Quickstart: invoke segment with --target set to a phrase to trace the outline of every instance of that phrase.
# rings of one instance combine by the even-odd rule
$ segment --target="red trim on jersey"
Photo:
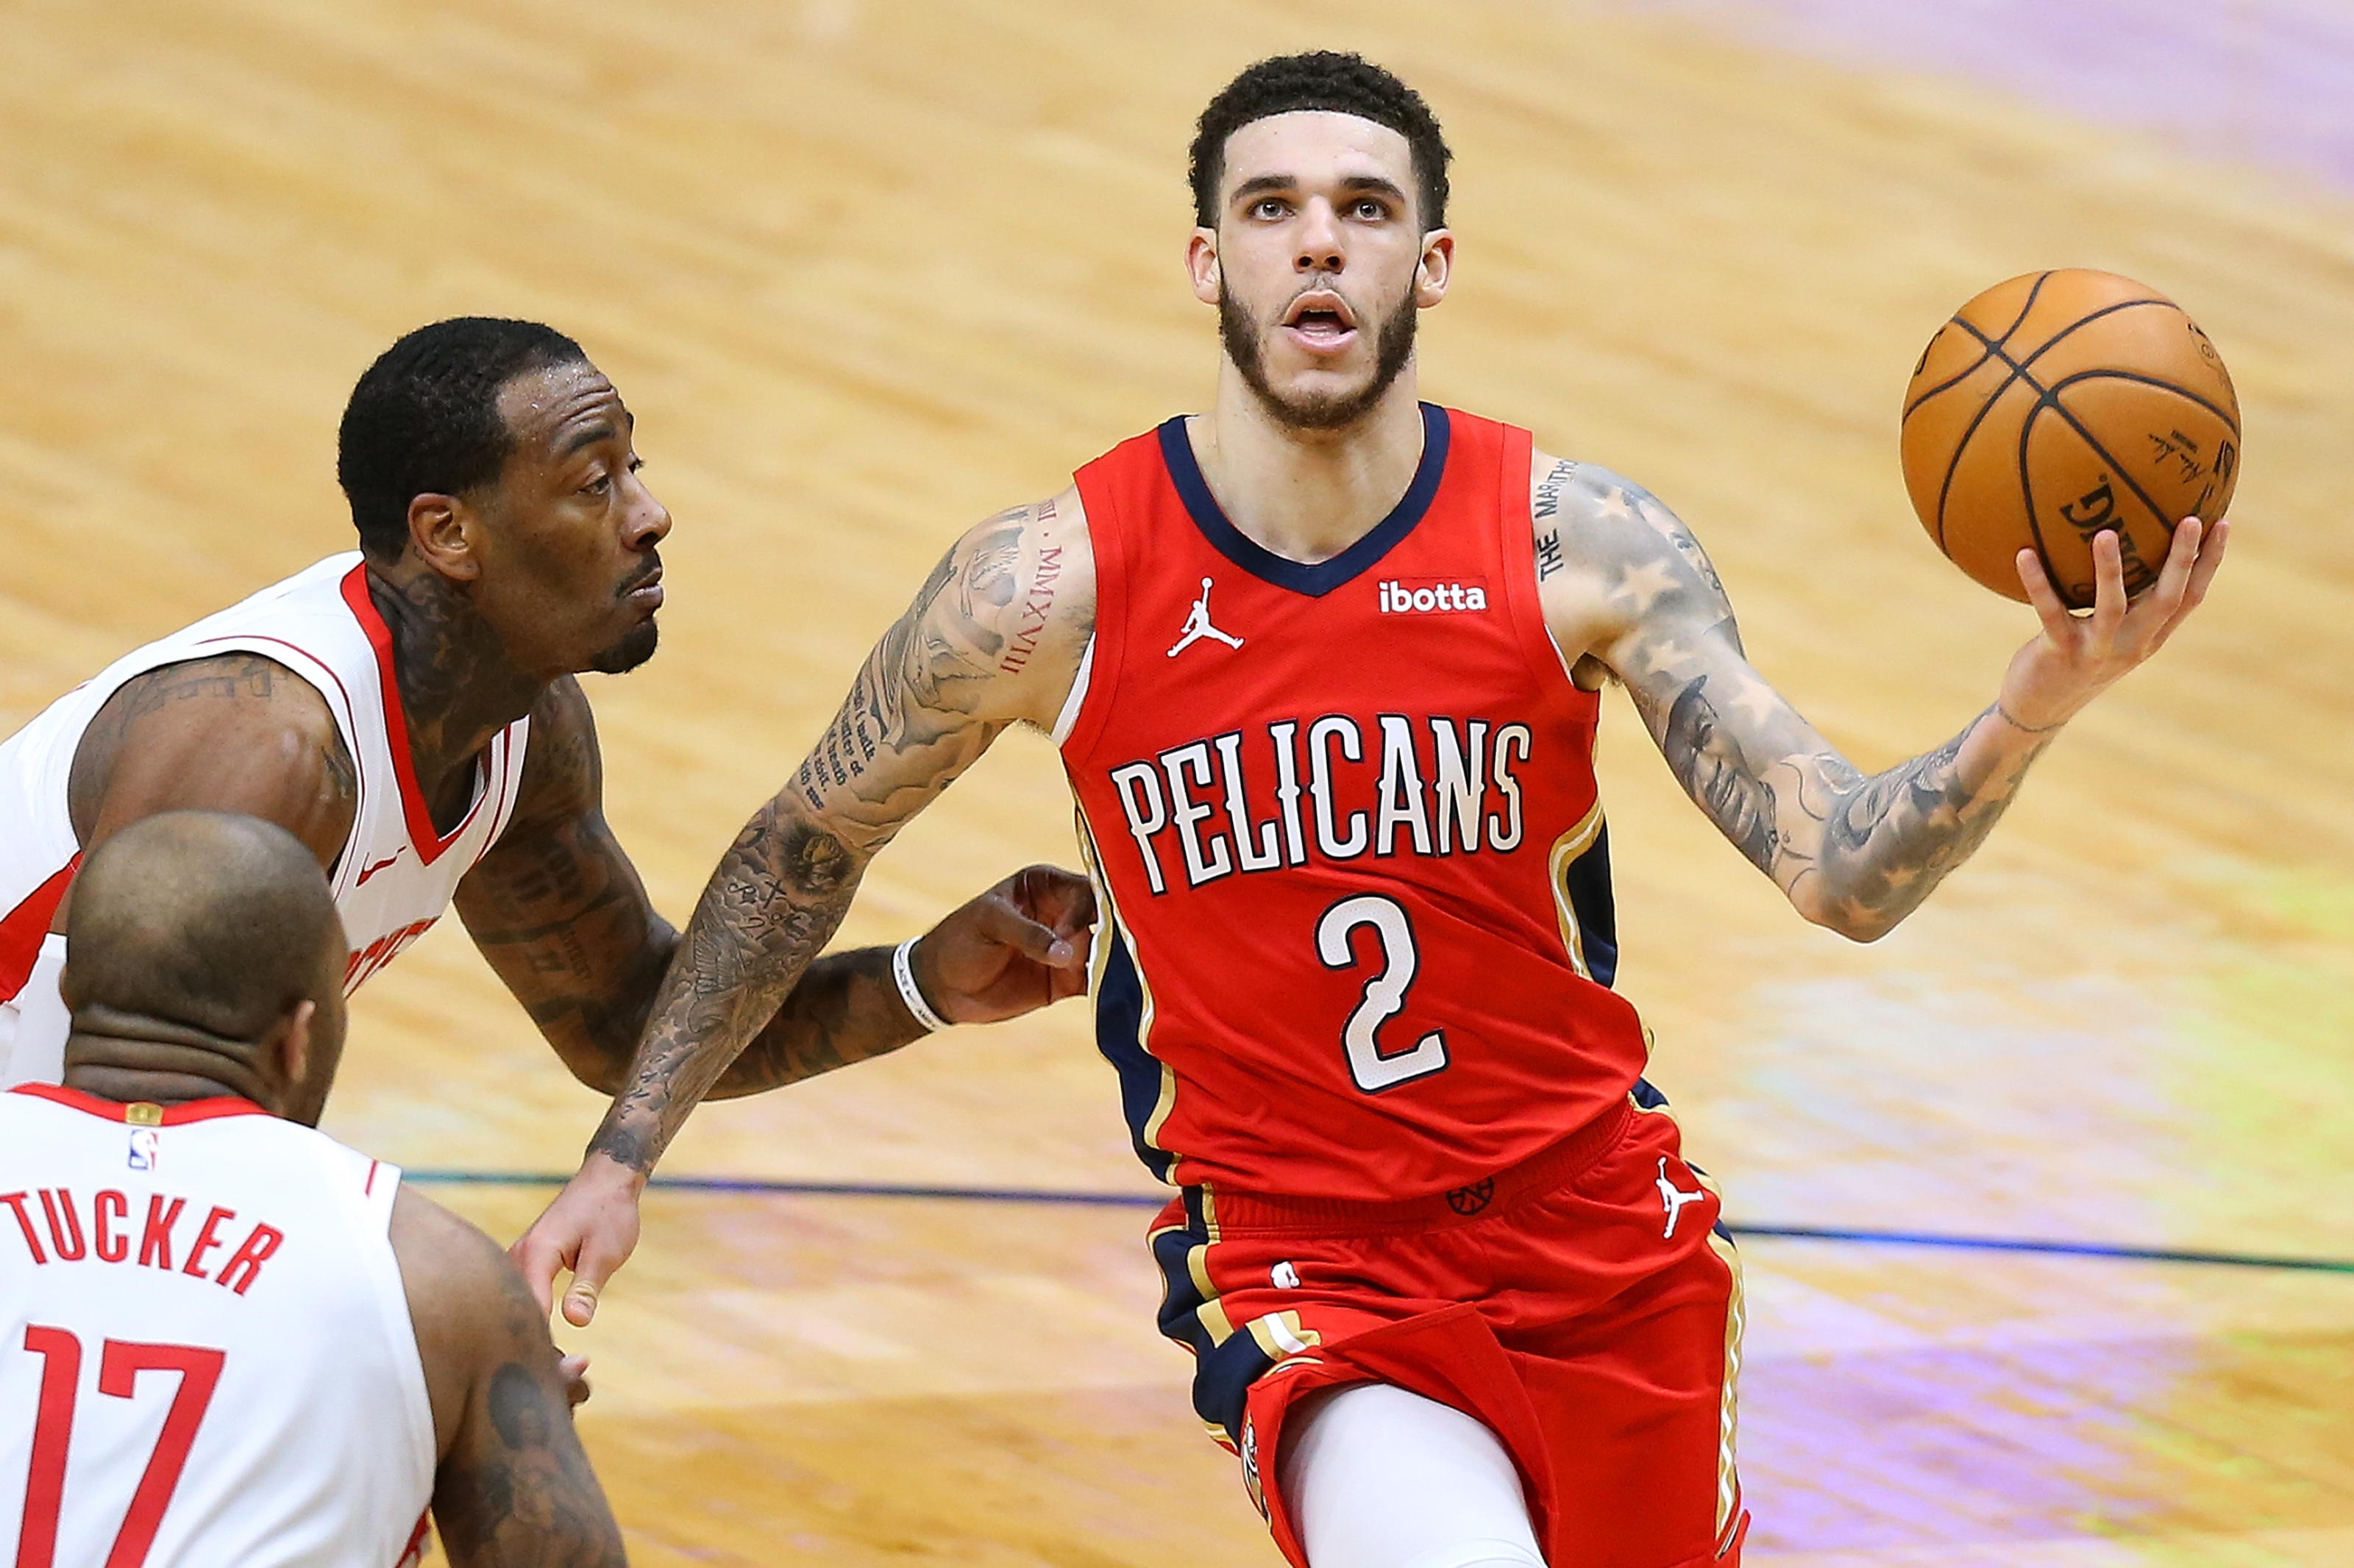
[[[147,1102],[117,1102],[61,1086],[26,1084],[6,1091],[38,1098],[115,1122],[128,1123],[130,1106]],[[271,1115],[264,1107],[239,1097],[217,1097],[159,1107],[162,1126],[177,1126],[230,1117]]]
[[[0,1001],[13,1001],[28,980],[58,908],[79,867],[80,857],[78,853],[0,921]]]
[[[366,566],[355,566],[341,582],[341,592],[375,652],[380,674],[386,734],[409,836],[422,863],[429,866],[462,835],[493,791],[488,768],[478,764],[481,781],[474,801],[463,819],[446,835],[439,832],[416,777],[405,714],[397,680],[391,633],[374,604],[366,581]]]
[[[364,1186],[364,1196],[372,1196],[374,1182],[381,1163],[372,1159],[369,1169]]]

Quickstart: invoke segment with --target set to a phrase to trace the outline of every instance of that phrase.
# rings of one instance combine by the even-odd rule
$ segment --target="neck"
[[[472,763],[496,733],[528,714],[547,683],[514,666],[497,634],[457,586],[409,557],[388,566],[367,565],[367,582],[372,599],[392,636],[394,666],[415,772],[437,823],[446,831],[472,801]]]
[[[1405,495],[1422,457],[1423,433],[1415,365],[1410,361],[1378,402],[1354,423],[1332,429],[1297,429],[1274,418],[1229,360],[1222,360],[1217,398],[1211,414],[1189,421],[1189,435],[1205,480],[1236,529],[1276,555],[1311,564],[1337,556],[1378,524]]]
[[[118,1104],[138,1101],[172,1104],[224,1097],[246,1099],[275,1111],[274,1093],[254,1060],[261,1048],[253,1043],[230,1040],[195,1026],[104,1007],[88,1007],[78,1012],[65,1047],[65,1086]]]

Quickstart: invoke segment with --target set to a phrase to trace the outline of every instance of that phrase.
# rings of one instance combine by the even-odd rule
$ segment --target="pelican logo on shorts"
[[[1484,581],[1442,581],[1436,579],[1383,580],[1378,585],[1381,614],[1421,614],[1483,612],[1489,608]]]
[[[1484,1179],[1474,1183],[1449,1191],[1446,1195],[1450,1209],[1459,1215],[1468,1217],[1482,1212],[1491,1202],[1494,1189],[1494,1179]]]

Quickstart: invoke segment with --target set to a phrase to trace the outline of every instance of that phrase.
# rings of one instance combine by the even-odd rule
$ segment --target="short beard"
[[[650,619],[626,634],[592,661],[588,668],[595,673],[610,674],[626,673],[643,664],[654,654],[660,632],[657,624]]]
[[[1222,286],[1218,302],[1222,343],[1226,353],[1263,408],[1278,425],[1293,430],[1331,430],[1349,426],[1366,415],[1387,393],[1413,355],[1418,313],[1411,298],[1402,302],[1396,312],[1380,326],[1374,372],[1367,385],[1354,393],[1326,395],[1287,400],[1274,389],[1266,371],[1261,336],[1254,321]]]

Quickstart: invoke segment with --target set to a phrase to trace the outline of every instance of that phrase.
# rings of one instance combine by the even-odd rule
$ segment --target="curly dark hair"
[[[1190,153],[1189,175],[1199,225],[1215,228],[1218,192],[1228,139],[1242,127],[1269,116],[1301,111],[1331,111],[1357,116],[1396,131],[1407,139],[1419,187],[1421,225],[1425,232],[1444,227],[1450,154],[1435,116],[1420,95],[1387,70],[1353,53],[1317,51],[1263,59],[1246,68],[1212,100],[1200,117]]]
[[[464,316],[433,323],[408,334],[380,355],[358,379],[340,425],[337,472],[365,552],[380,560],[397,559],[406,546],[409,504],[419,494],[460,494],[495,480],[512,448],[512,436],[497,408],[500,390],[515,376],[553,366],[584,362],[588,356],[573,339],[536,322]]]

